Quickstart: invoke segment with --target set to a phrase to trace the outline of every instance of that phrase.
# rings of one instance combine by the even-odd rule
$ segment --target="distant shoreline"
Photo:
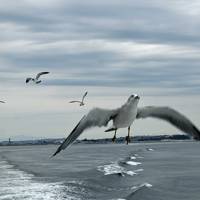
[[[35,145],[44,145],[53,144],[57,145],[61,144],[64,140],[66,138],[58,138],[56,139],[40,139],[32,140],[8,141],[4,141],[0,142],[0,146],[16,146]],[[191,138],[187,135],[163,135],[153,136],[149,136],[143,135],[145,136],[137,136],[131,137],[131,143],[140,142],[155,141],[165,141],[184,140],[188,140]],[[105,144],[112,143],[112,139],[110,138],[105,138],[101,139],[90,139],[76,140],[75,144]],[[115,143],[125,143],[125,137],[120,137],[116,139]]]

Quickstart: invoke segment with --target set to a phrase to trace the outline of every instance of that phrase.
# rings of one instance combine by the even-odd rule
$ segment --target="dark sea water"
[[[180,200],[200,200],[200,143],[189,141],[186,142],[139,143],[127,145],[123,144],[87,145],[74,145],[53,158],[49,158],[53,154],[57,147],[53,145],[40,146],[0,147],[0,200],[8,200],[12,199],[17,200],[61,200],[65,199],[70,200],[90,200],[94,199],[101,200]]]

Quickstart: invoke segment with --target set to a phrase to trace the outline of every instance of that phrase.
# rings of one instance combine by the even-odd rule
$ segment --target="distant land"
[[[12,141],[10,138],[8,141],[4,141],[0,142],[0,146],[11,146],[30,145],[44,145],[53,144],[57,145],[62,143],[63,142],[65,138],[59,138],[57,139],[38,139],[28,140]],[[131,142],[139,142],[158,141],[164,141],[183,140],[187,140],[192,139],[187,135],[182,135],[178,134],[180,135],[163,135],[153,136],[149,136],[143,135],[145,136],[137,136],[131,137]],[[76,140],[74,144],[103,144],[112,143],[112,139],[110,138],[106,138],[102,139],[90,139]],[[118,138],[117,138],[115,143],[125,143],[125,137],[120,137]]]

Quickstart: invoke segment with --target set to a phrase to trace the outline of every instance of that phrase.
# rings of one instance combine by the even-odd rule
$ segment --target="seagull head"
[[[140,97],[136,94],[131,95],[128,99],[128,102],[132,102],[139,101]]]

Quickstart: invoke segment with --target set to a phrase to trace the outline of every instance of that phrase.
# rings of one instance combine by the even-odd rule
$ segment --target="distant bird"
[[[88,93],[89,92],[85,92],[85,94],[83,96],[81,101],[71,101],[68,103],[79,103],[80,107],[81,106],[85,105],[84,100],[86,96]]]
[[[5,103],[5,101],[1,101],[0,99],[0,103]]]
[[[103,126],[107,126],[107,125],[111,119],[113,121],[113,125],[108,129],[104,132],[115,131],[114,137],[114,141],[116,137],[116,133],[117,129],[122,128],[128,128],[128,134],[126,138],[127,145],[130,141],[130,127],[135,119],[139,119],[144,118],[151,117],[160,119],[165,120],[184,132],[192,136],[195,140],[200,140],[200,132],[194,124],[186,117],[180,113],[173,109],[169,107],[165,107],[147,106],[142,108],[138,108],[138,104],[140,97],[136,95],[131,95],[128,99],[126,103],[119,108],[111,110],[105,109],[95,108],[91,110],[88,114],[83,117],[62,144],[58,148],[56,152],[52,155],[54,156],[74,142],[79,136],[83,131],[89,128],[97,126],[99,127]]]
[[[29,78],[31,77],[27,78],[26,79],[26,83],[30,82],[31,81],[32,81],[37,84],[41,83],[41,80],[39,80],[40,76],[45,74],[49,74],[49,72],[41,72],[37,74],[35,78]]]

